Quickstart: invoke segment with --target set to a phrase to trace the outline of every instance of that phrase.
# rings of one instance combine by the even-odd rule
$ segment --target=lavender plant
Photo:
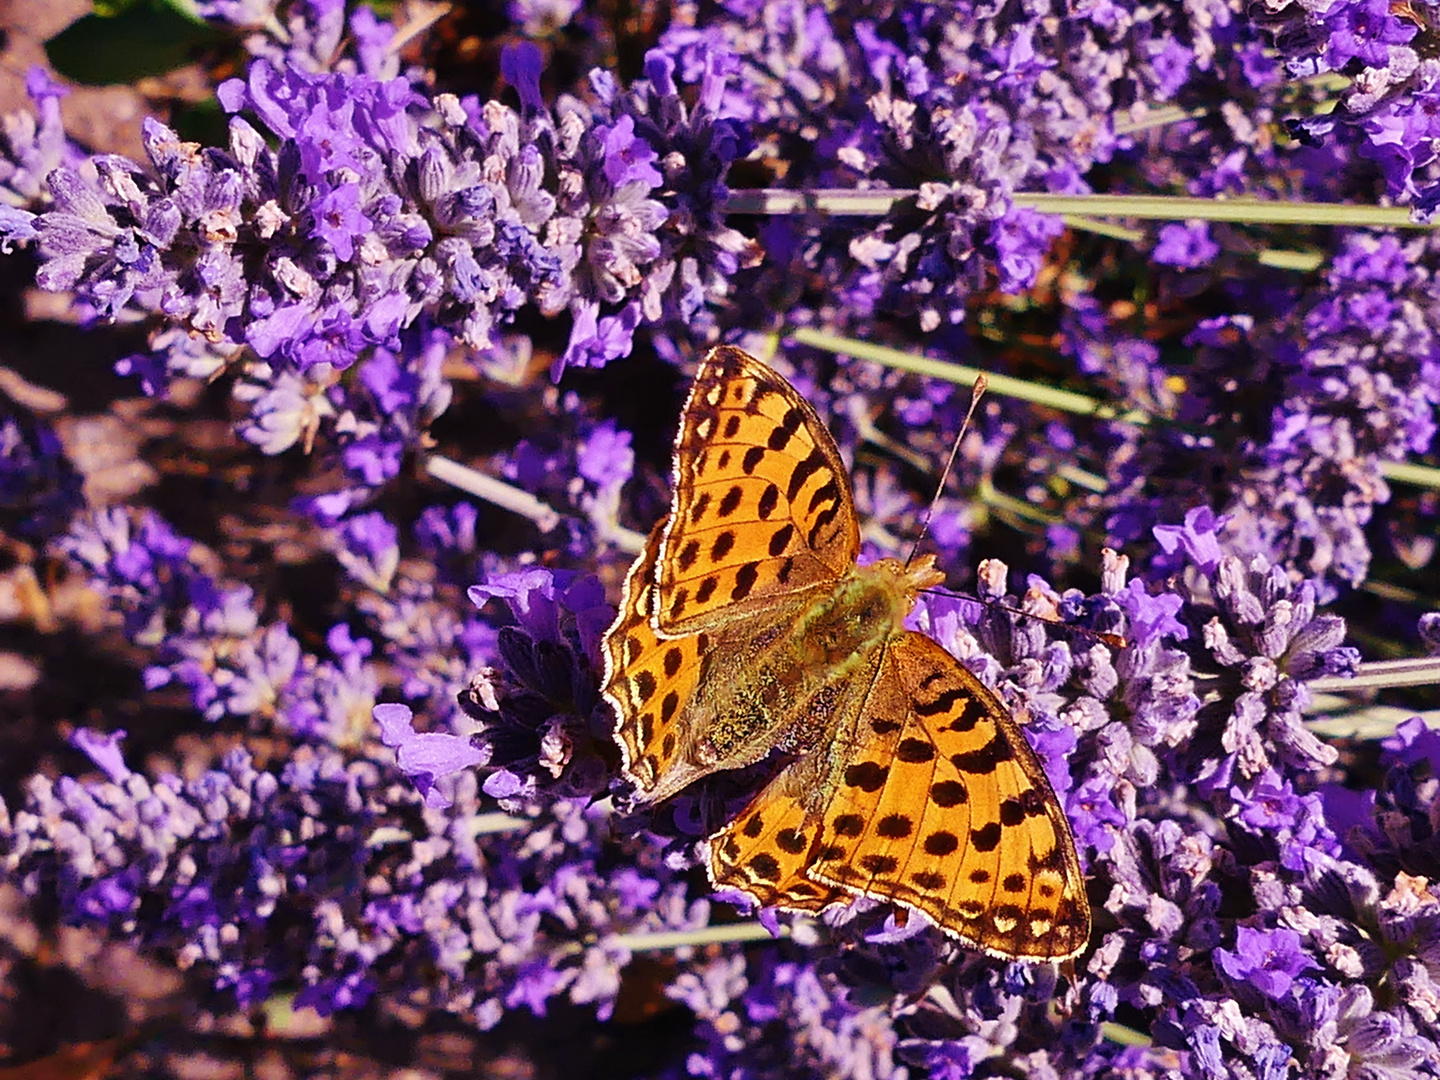
[[[1440,1074],[1440,868],[1434,843],[1440,747],[1420,715],[1434,700],[1385,682],[1434,680],[1438,245],[1372,205],[1383,195],[1422,219],[1434,209],[1430,6],[1378,4],[811,5],[798,0],[670,6],[640,50],[600,5],[515,3],[491,34],[496,89],[446,86],[446,43],[332,0],[198,4],[199,15],[232,32],[244,73],[212,87],[229,120],[226,146],[187,143],[163,117],[145,121],[143,162],[84,149],[63,131],[60,85],[37,71],[0,141],[0,241],[93,334],[138,327],[147,347],[115,337],[113,412],[141,406],[193,436],[183,470],[151,443],[158,476],[203,478],[200,500],[163,481],[108,500],[88,473],[74,417],[18,378],[1,381],[0,479],[13,637],[36,656],[62,631],[131,673],[135,700],[57,716],[39,682],[12,695],[45,730],[46,762],[11,766],[0,804],[0,868],[33,920],[85,926],[182,969],[220,1017],[290,998],[327,1018],[409,1008],[412,1025],[449,1013],[473,1030],[617,1030],[647,989],[673,1036],[626,1074],[701,1077],[1046,1075],[1404,1077]],[[971,598],[927,594],[912,618],[1014,707],[1072,821],[1096,917],[1091,947],[1063,969],[967,954],[918,915],[861,900],[816,919],[758,911],[706,888],[703,837],[753,790],[754,776],[718,777],[645,814],[628,803],[599,681],[599,645],[638,540],[667,504],[668,447],[691,359],[711,343],[764,338],[852,464],[867,558],[906,550],[968,403],[966,364],[992,378],[925,541]],[[1058,196],[1141,212],[1141,194],[1175,200],[1143,229],[1104,223]],[[1333,695],[1348,684],[1383,688],[1359,709]],[[80,590],[97,618],[69,614],[63,590]]]

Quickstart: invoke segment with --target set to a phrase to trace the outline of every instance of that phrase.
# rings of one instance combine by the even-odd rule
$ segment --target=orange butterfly
[[[1090,933],[1089,906],[1069,824],[1031,748],[999,699],[934,641],[901,625],[920,591],[944,581],[930,554],[907,566],[892,558],[857,567],[860,539],[851,490],[836,444],[807,402],[774,370],[736,347],[718,347],[702,361],[683,413],[675,451],[673,504],[628,574],[618,616],[604,637],[605,697],[615,709],[624,772],[644,803],[658,803],[705,776],[754,764],[776,752],[790,759],[738,818],[710,837],[709,875],[715,886],[743,891],[761,904],[812,913],[863,894],[917,909],[964,943],[997,956],[1030,960],[1066,960],[1084,949]]]

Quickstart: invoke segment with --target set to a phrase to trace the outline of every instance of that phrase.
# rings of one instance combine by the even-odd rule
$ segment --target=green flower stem
[[[803,327],[790,329],[785,336],[794,343],[877,363],[897,369],[970,386],[981,373],[981,369],[915,355],[904,351]],[[1114,407],[1089,396],[999,374],[985,372],[988,389],[997,394],[1078,415],[1092,416],[1097,419],[1144,425],[1152,422],[1152,416],[1138,410],[1119,411]],[[1381,474],[1389,481],[1430,488],[1440,488],[1440,468],[1410,463],[1380,461]]]
[[[1262,225],[1329,225],[1333,226],[1428,229],[1436,226],[1410,221],[1410,212],[1403,207],[1264,200],[1245,198],[1218,199],[1151,195],[1064,195],[1016,192],[1011,197],[1014,204],[1041,212],[1088,218],[1112,217],[1124,219],[1221,221]],[[814,213],[829,216],[885,216],[899,203],[916,198],[918,191],[905,189],[819,189],[804,191],[781,189],[749,189],[730,192],[725,209],[732,213],[769,215]]]

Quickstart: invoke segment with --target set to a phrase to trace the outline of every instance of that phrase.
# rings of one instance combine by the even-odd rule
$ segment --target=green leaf
[[[199,50],[223,42],[227,36],[198,20],[187,0],[113,0],[105,6],[106,15],[98,12],[82,17],[46,43],[48,58],[57,72],[76,82],[93,85],[130,83],[142,77],[163,75],[191,62]]]

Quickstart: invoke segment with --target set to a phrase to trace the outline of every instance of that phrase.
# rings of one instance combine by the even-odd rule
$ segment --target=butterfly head
[[[936,556],[932,553],[926,553],[906,562],[891,558],[882,559],[863,568],[892,583],[898,591],[913,600],[920,592],[943,584],[946,576],[935,566]]]

